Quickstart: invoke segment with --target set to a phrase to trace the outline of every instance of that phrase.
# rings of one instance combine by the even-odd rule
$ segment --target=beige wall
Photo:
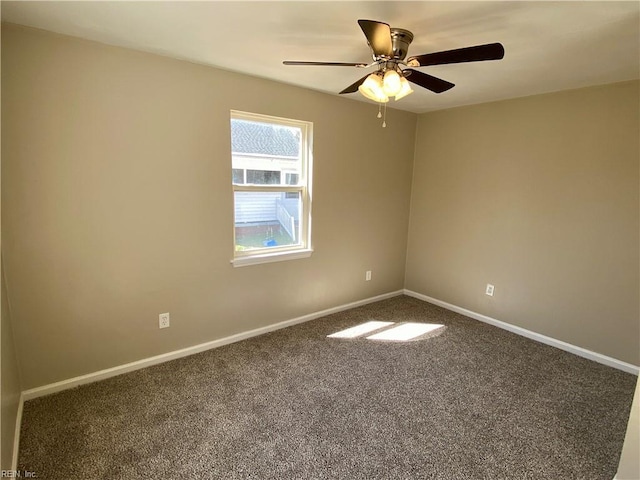
[[[376,106],[176,60],[14,26],[4,26],[2,34],[2,242],[16,344],[29,346],[18,351],[24,389],[33,388],[403,288],[416,114],[389,110],[386,130],[379,125]],[[230,109],[314,121],[313,256],[307,259],[237,268],[231,267],[233,206],[232,207],[229,118]],[[171,328],[158,330],[158,313],[171,312]],[[364,271],[373,270],[373,281],[364,282]]]
[[[10,313],[4,282],[4,272],[0,272],[1,290],[1,374],[1,417],[0,421],[1,429],[1,443],[0,448],[1,452],[0,465],[1,470],[8,470],[12,468],[12,463],[14,435],[20,396],[22,390],[16,357]]]
[[[624,444],[616,477],[617,480],[636,480],[640,478],[640,382],[638,382],[636,388],[631,410],[626,434]]]
[[[21,392],[22,390],[16,357],[9,305],[5,287],[4,269],[3,262],[0,261],[0,301],[1,305],[0,316],[0,435],[0,470],[8,470],[12,468],[14,436]]]
[[[639,82],[635,81],[454,109],[421,115],[418,120],[405,288],[636,365],[640,364],[639,276]],[[493,299],[483,294],[487,283],[496,285]]]

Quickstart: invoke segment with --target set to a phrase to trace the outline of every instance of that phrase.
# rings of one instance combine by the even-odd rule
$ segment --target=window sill
[[[288,252],[266,253],[266,254],[237,257],[230,261],[234,267],[241,267],[251,265],[276,262],[292,260],[310,257],[313,252],[313,249],[303,249]]]

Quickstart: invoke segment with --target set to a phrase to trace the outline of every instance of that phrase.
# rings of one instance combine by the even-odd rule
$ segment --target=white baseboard
[[[618,360],[583,348],[504,322],[495,319],[437,299],[409,290],[405,289],[404,294],[436,305],[463,315],[517,334],[528,338],[566,351],[582,357],[632,374],[639,375],[640,371],[640,367],[635,365]]]
[[[114,367],[50,384],[22,391],[24,401],[51,394],[85,384],[105,379],[129,372],[191,355],[284,328],[346,310],[371,303],[401,295],[403,294],[403,289],[388,293],[327,309],[285,321],[204,343]]]
[[[24,403],[24,394],[20,393],[19,402],[17,411],[16,416],[16,421],[14,431],[14,436],[12,456],[12,462],[11,469],[16,472],[17,468],[20,438],[21,427],[23,407]]]

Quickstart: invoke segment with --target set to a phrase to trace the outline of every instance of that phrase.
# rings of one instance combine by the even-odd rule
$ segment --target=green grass
[[[268,226],[236,227],[236,249],[242,249],[265,248],[264,242],[271,239],[275,240],[276,244],[275,246],[290,245],[294,244],[293,240],[283,228],[279,225],[270,225]]]

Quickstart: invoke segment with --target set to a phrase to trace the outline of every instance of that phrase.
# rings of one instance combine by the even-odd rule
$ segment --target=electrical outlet
[[[370,281],[372,277],[372,272],[370,271],[366,271],[365,275],[365,279],[366,281]]]
[[[486,292],[485,290],[486,295],[491,296],[495,295],[494,294],[494,289],[495,289],[494,285],[490,284],[487,284],[486,287]]]
[[[170,326],[170,313],[166,312],[168,313],[165,313],[159,314],[159,329],[171,327]]]

